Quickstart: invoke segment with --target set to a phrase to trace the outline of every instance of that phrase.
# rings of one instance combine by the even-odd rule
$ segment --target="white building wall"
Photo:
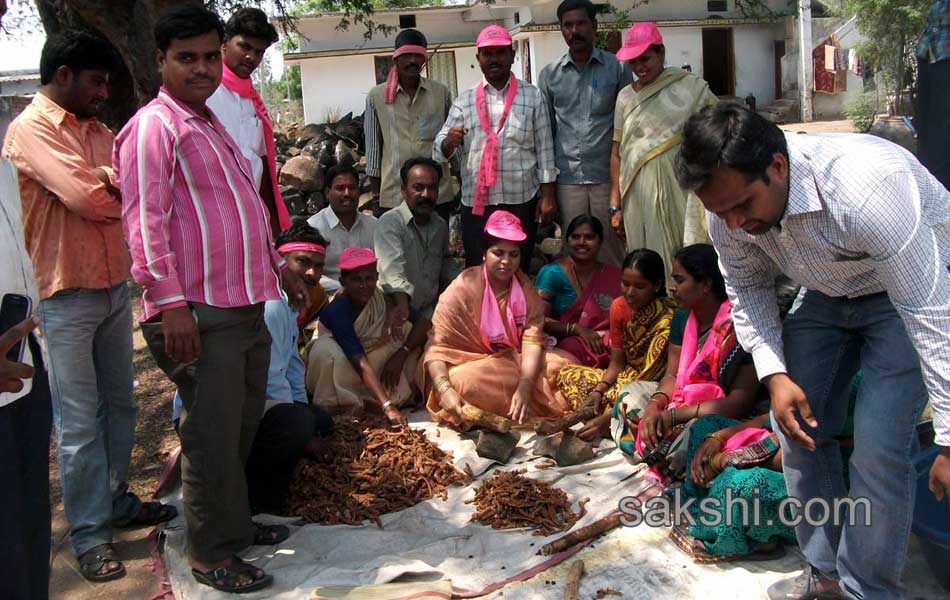
[[[352,56],[305,60],[300,62],[303,101],[305,121],[309,123],[324,123],[329,113],[334,112],[341,116],[351,111],[355,115],[362,114],[365,109],[366,93],[376,85],[373,55],[358,55]]]
[[[771,104],[775,99],[775,80],[774,41],[781,38],[781,29],[764,26],[742,26],[734,28],[734,47],[736,80],[735,95],[742,100],[750,93],[755,96],[757,108],[763,108]]]
[[[459,93],[466,89],[474,87],[482,77],[481,71],[476,58],[476,48],[473,46],[455,49],[456,69],[456,74]]]

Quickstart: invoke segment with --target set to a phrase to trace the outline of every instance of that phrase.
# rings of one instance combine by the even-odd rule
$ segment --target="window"
[[[519,24],[520,22],[520,12],[515,12],[514,15],[514,22],[515,24]]]
[[[708,0],[707,5],[707,12],[728,12],[728,4],[727,0]]]
[[[416,28],[416,18],[414,14],[408,14],[404,15],[399,15],[399,26],[401,29],[412,28]]]

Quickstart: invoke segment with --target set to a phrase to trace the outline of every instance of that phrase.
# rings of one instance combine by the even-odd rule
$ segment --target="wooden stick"
[[[581,578],[584,574],[585,570],[585,566],[583,560],[577,560],[572,565],[566,578],[564,597],[564,600],[577,600]]]
[[[594,522],[589,525],[576,530],[543,546],[538,553],[544,556],[549,556],[567,549],[577,544],[597,537],[602,534],[607,532],[620,526],[621,512],[615,512]]]
[[[565,430],[580,422],[592,419],[598,416],[600,412],[598,407],[589,405],[581,408],[560,418],[554,420],[542,421],[536,424],[535,428],[535,432],[541,435],[547,436],[556,434]]]

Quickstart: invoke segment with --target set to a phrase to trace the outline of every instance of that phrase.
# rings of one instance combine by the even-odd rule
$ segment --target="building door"
[[[711,91],[718,96],[734,96],[735,90],[733,37],[732,29],[702,29],[703,66],[703,77],[709,85]]]
[[[782,82],[783,78],[782,67],[782,59],[786,53],[785,42],[783,39],[778,41],[774,41],[774,54],[775,90],[775,99],[781,99],[783,89]]]
[[[454,51],[445,51],[441,52],[437,52],[429,57],[426,76],[445,85],[448,89],[453,100],[457,95],[457,77]]]

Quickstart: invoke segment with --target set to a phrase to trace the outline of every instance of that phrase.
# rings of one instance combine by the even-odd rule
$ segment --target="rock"
[[[292,158],[284,165],[279,174],[279,184],[288,185],[305,192],[322,190],[324,184],[323,177],[323,170],[319,162],[311,156],[301,155]]]
[[[545,437],[539,437],[533,449],[532,454],[536,456],[545,456],[551,458],[555,458],[559,447],[562,440],[563,434],[559,433],[554,435]]]
[[[287,155],[291,157],[297,156],[301,154],[302,150],[300,148],[294,147],[289,147],[287,150]]]
[[[592,445],[578,438],[571,430],[566,430],[564,434],[555,456],[555,460],[559,466],[569,466],[588,461],[594,457],[594,453]]]
[[[338,165],[347,166],[353,166],[356,162],[349,146],[341,139],[336,144],[334,152],[334,157]]]
[[[510,457],[520,437],[511,433],[503,434],[485,431],[480,431],[476,446],[476,452],[479,456],[493,460],[505,464]]]
[[[295,144],[298,148],[302,148],[308,144],[313,139],[317,137],[324,132],[324,125],[312,124],[307,124],[298,132],[298,136]]]

